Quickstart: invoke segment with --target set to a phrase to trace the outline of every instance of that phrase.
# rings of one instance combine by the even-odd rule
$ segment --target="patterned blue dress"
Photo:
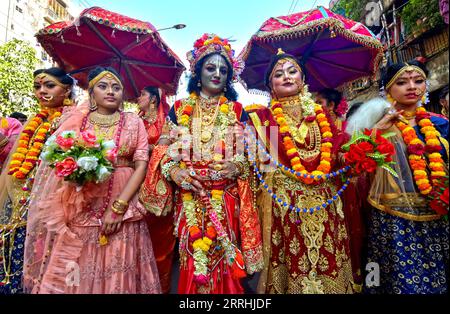
[[[26,226],[20,226],[20,227],[1,233],[2,237],[1,238],[3,245],[0,246],[0,294],[15,294],[23,292],[22,283],[23,260],[26,230]],[[6,204],[6,212],[7,214],[12,212],[12,204],[9,199]]]
[[[397,215],[380,210],[376,208],[372,208],[369,224],[368,245],[368,263],[377,263],[379,268],[379,277],[372,282],[374,272],[369,273],[370,278],[366,277],[366,284],[364,288],[365,293],[402,294],[443,294],[448,292],[447,282],[449,262],[449,223],[447,219],[441,217],[433,220],[408,219],[406,215]],[[448,120],[437,116],[432,116],[431,120],[443,138],[447,138],[449,125]],[[417,212],[406,213],[417,217],[435,214],[433,210],[426,207],[416,208]],[[443,149],[441,153],[448,166],[447,152]],[[393,211],[405,212],[405,208],[397,207],[392,207]],[[415,129],[418,136],[424,141],[424,138],[416,125]],[[404,186],[410,186],[415,183],[406,182]],[[408,163],[401,167],[409,167]]]

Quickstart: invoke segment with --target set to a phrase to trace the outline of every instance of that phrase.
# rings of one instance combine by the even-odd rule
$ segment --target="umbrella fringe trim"
[[[255,34],[244,48],[240,54],[242,60],[246,61],[249,55],[254,40],[265,42],[272,42],[280,40],[298,38],[303,36],[306,34],[316,32],[324,27],[329,28],[332,32],[341,34],[342,35],[349,40],[358,44],[365,44],[372,48],[378,49],[377,55],[372,59],[371,68],[371,74],[363,77],[364,78],[373,78],[378,68],[380,62],[383,56],[384,48],[378,40],[367,35],[360,35],[356,34],[352,31],[345,29],[342,22],[333,18],[326,18],[316,21],[312,21],[294,29],[287,29],[269,32],[262,32],[260,31]],[[359,78],[355,80],[341,84],[338,88],[359,80],[363,78]]]
[[[368,35],[363,35],[357,34],[350,30],[346,29],[342,22],[333,18],[319,19],[321,20],[312,21],[292,29],[286,29],[267,32],[259,31],[252,37],[257,40],[274,41],[290,38],[296,38],[304,36],[306,34],[315,32],[323,28],[328,28],[332,31],[340,34],[352,41],[359,44],[366,44],[373,48],[383,51],[383,47],[378,40]]]
[[[102,18],[90,13],[86,13],[81,16],[81,18],[87,18],[102,25],[109,27],[113,29],[117,29],[117,30],[129,32],[137,34],[147,34],[156,33],[149,26],[145,25],[147,23],[141,20],[139,24],[131,25],[123,25],[115,23],[107,19]],[[54,34],[61,32],[65,28],[55,28],[55,29],[47,27],[43,28],[44,29],[39,30],[37,34],[41,35]],[[74,22],[67,22],[66,27],[72,26]]]

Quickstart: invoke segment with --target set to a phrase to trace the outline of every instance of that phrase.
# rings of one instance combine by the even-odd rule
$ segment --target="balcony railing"
[[[63,15],[60,15],[53,10],[52,8],[48,8],[47,11],[47,16],[54,22],[66,19],[68,15],[67,10],[66,12],[65,10]]]
[[[404,42],[391,50],[392,60],[395,62],[406,62],[413,59],[418,56],[422,56],[428,59],[431,58],[442,51],[448,49],[449,43],[449,32],[447,28],[441,30],[436,33],[428,34],[408,42]]]

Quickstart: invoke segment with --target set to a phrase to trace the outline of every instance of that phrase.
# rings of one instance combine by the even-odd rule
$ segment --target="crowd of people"
[[[240,65],[228,41],[207,33],[196,41],[193,50],[188,52],[191,75],[188,86],[189,96],[168,106],[164,91],[148,85],[137,99],[139,114],[123,111],[124,92],[123,79],[114,69],[99,67],[89,73],[88,100],[74,104],[73,78],[59,67],[34,71],[34,91],[39,103],[39,112],[29,118],[19,113],[1,119],[0,137],[0,293],[65,293],[69,294],[138,293],[170,293],[175,275],[179,294],[248,294],[244,283],[255,276],[258,282],[253,292],[284,294],[420,293],[437,294],[447,293],[449,252],[448,193],[448,88],[441,94],[442,116],[425,110],[427,68],[418,61],[390,64],[383,73],[381,84],[386,96],[350,106],[339,90],[325,89],[313,95],[305,82],[308,73],[297,58],[280,50],[273,57],[262,80],[272,96],[268,104],[243,107],[233,86]],[[379,167],[374,171],[353,171],[341,148],[358,132],[372,130],[372,136],[385,136],[392,145],[392,171]],[[105,180],[76,181],[72,175],[76,169],[94,169],[101,158],[88,160],[83,153],[89,146],[76,146],[80,138],[96,146],[94,138],[110,144],[112,172]],[[49,161],[49,149],[55,144],[79,152],[80,159]],[[366,265],[375,265],[379,274],[371,281],[366,278]]]

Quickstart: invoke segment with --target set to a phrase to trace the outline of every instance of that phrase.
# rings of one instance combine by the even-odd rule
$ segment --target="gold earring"
[[[386,100],[390,103],[393,104],[395,100],[394,100],[392,96],[388,93],[386,96]]]
[[[72,103],[71,99],[67,97],[67,98],[64,99],[63,104],[64,106],[68,106],[72,105]]]
[[[98,107],[95,100],[93,98],[92,100],[91,98],[89,107],[91,111],[93,111],[97,110]]]

